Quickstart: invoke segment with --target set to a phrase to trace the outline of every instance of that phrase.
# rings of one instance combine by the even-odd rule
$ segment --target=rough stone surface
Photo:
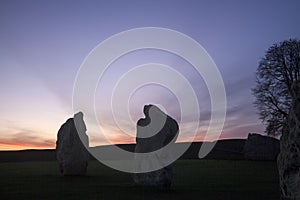
[[[286,199],[300,200],[300,81],[298,81],[293,83],[292,90],[292,105],[290,110],[289,115],[283,130],[280,143],[281,150],[277,160],[277,164],[279,173],[280,185],[281,195],[281,199]]]
[[[179,129],[176,121],[167,115],[163,112],[157,107],[153,105],[146,105],[144,108],[145,118],[140,119],[137,123],[137,135],[136,142],[135,153],[146,153],[155,151],[153,158],[150,156],[143,159],[138,159],[138,156],[135,157],[135,170],[140,169],[144,166],[153,166],[158,164],[162,164],[172,157],[172,151],[167,148],[160,152],[155,152],[158,150],[172,142],[173,143],[176,141],[178,134]],[[158,170],[144,173],[137,173],[133,174],[133,179],[135,184],[141,186],[151,186],[166,189],[170,188],[172,183],[173,173],[173,168],[172,164],[169,165]],[[162,124],[155,127],[159,127],[159,129],[153,128],[154,126],[150,126],[156,121],[163,122]]]
[[[73,118],[68,119],[61,127],[58,132],[57,136],[56,149],[56,156],[58,161],[61,174],[66,175],[84,175],[86,174],[89,156],[89,154],[84,145],[83,142],[88,146],[88,137],[85,132],[86,132],[86,127],[83,120],[83,115],[80,111],[80,113],[75,114]],[[81,138],[83,141],[82,143]],[[75,126],[76,123],[76,128]]]
[[[279,140],[276,139],[271,137],[260,135],[261,134],[250,133],[245,143],[244,150],[244,155],[245,159],[254,160],[276,160],[280,150],[280,147]]]

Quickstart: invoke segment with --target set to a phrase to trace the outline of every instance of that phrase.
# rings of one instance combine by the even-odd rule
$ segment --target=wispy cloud
[[[0,137],[0,146],[8,146],[5,148],[11,147],[11,149],[26,148],[55,148],[55,140],[53,139],[49,139],[41,137],[38,133],[32,130],[20,130],[16,133],[10,134],[7,136],[2,132],[0,132],[1,136]]]

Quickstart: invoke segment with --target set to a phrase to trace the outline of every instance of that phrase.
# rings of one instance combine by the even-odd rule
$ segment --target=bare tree
[[[294,81],[299,79],[300,73],[300,41],[295,39],[290,39],[271,46],[260,61],[256,74],[256,87],[252,89],[253,94],[256,98],[255,105],[258,109],[260,118],[266,125],[266,134],[274,136],[280,135],[291,104],[291,86]]]

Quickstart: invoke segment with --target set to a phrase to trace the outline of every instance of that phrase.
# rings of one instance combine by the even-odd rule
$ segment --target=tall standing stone
[[[281,138],[280,145],[281,150],[277,160],[277,163],[279,172],[281,195],[281,199],[288,200],[286,199],[295,200],[300,200],[300,81],[295,81],[292,86],[292,103],[288,118],[284,127]]]
[[[87,171],[88,160],[90,155],[85,147],[85,144],[88,148],[88,137],[85,132],[86,132],[86,128],[85,124],[83,120],[83,115],[80,111],[79,113],[75,114],[73,118],[68,119],[61,127],[58,132],[56,146],[56,156],[58,161],[61,174],[66,175],[85,175]]]
[[[143,159],[139,159],[139,154],[137,154],[135,162],[135,168],[137,172],[142,168],[150,168],[154,166],[163,165],[164,162],[168,162],[172,157],[172,152],[167,147],[160,152],[156,151],[159,150],[167,145],[172,142],[174,143],[177,138],[179,129],[177,122],[172,118],[164,113],[157,107],[153,105],[145,105],[144,110],[145,118],[139,119],[137,123],[137,135],[136,142],[135,153],[147,153],[153,152],[152,157],[149,153]],[[145,186],[152,186],[165,189],[169,189],[172,183],[173,173],[173,166],[174,165],[170,164],[158,170],[142,173],[136,173],[133,175],[133,179],[136,185]]]

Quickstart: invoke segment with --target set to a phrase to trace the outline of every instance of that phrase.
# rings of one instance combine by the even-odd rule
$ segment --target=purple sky
[[[255,86],[254,74],[260,59],[268,48],[273,44],[289,38],[300,38],[300,2],[296,0],[284,1],[225,1],[168,1],[9,1],[1,0],[0,5],[0,72],[1,82],[0,111],[0,149],[47,148],[54,147],[57,132],[60,126],[65,120],[73,115],[72,104],[72,91],[77,72],[84,59],[92,49],[102,41],[114,34],[133,28],[144,27],[163,27],[179,31],[193,38],[205,48],[217,65],[224,80],[227,96],[227,116],[222,138],[245,138],[249,132],[258,132],[263,133],[264,127],[259,119],[253,104],[254,99],[251,93],[251,88]],[[130,53],[116,61],[107,72],[99,84],[96,94],[96,107],[99,120],[103,119],[103,125],[109,138],[115,143],[132,142],[132,138],[122,134],[110,119],[111,108],[107,108],[108,96],[119,77],[134,66],[150,62],[156,62],[166,64],[177,70],[189,80],[197,94],[201,111],[200,126],[198,138],[204,134],[210,114],[210,102],[206,87],[201,78],[197,76],[186,61],[170,53],[154,50],[144,50]],[[171,116],[179,120],[178,103],[174,95],[164,88],[153,85],[149,85],[135,92],[130,101],[129,106],[132,120],[135,121],[142,116],[142,106],[146,103],[154,103],[161,104]],[[92,145],[102,144],[91,126],[88,132]],[[181,141],[188,140],[188,133],[184,133]]]

